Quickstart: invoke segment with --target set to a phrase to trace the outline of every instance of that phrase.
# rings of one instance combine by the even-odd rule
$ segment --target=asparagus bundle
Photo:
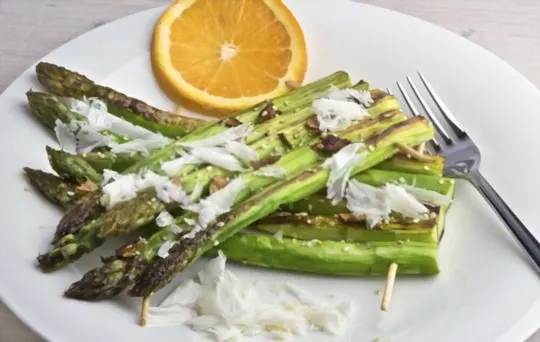
[[[38,257],[39,264],[42,269],[49,272],[58,269],[79,258],[84,254],[90,252],[101,245],[107,236],[123,234],[139,228],[153,220],[159,212],[167,208],[163,202],[151,200],[156,196],[150,190],[139,195],[134,199],[117,206],[101,217],[92,220],[78,231],[74,230],[67,224],[62,226],[62,231],[70,233],[60,238],[61,234],[57,234],[58,239],[53,250]],[[252,145],[258,153],[260,158],[268,158],[270,151],[277,157],[288,148],[299,146],[309,142],[309,129],[304,121],[311,116],[311,109],[294,113],[283,118],[277,117],[259,125],[253,132],[248,135],[246,142],[255,141]],[[214,167],[208,167],[191,174],[187,174],[198,167],[192,165],[185,165],[177,174],[186,176],[181,181],[183,190],[189,193],[199,184],[206,187],[211,179],[216,176],[231,175],[224,170]],[[402,119],[404,115],[394,112],[390,112],[380,119],[385,124],[390,124]],[[384,101],[377,101],[367,110],[374,114],[388,109],[389,105]],[[296,125],[277,131],[285,125],[295,121],[300,120]],[[125,171],[141,168],[137,164]],[[361,83],[357,86],[361,89],[365,88],[365,84]],[[147,168],[151,168],[149,162],[145,161]],[[65,217],[73,216],[69,211]],[[76,221],[77,227],[80,227],[80,222]],[[277,132],[270,136],[268,132]]]
[[[318,191],[325,186],[329,171],[323,167],[316,167],[299,164],[311,160],[319,166],[321,162],[321,152],[303,146],[283,157],[275,164],[287,169],[290,175],[295,170],[309,169],[296,176],[272,185],[266,190],[245,199],[243,195],[238,196],[242,201],[234,206],[233,211],[224,217],[220,217],[205,230],[198,232],[191,239],[183,239],[165,229],[160,230],[146,241],[140,241],[122,248],[117,255],[107,259],[107,263],[100,268],[90,271],[78,282],[72,285],[66,293],[67,296],[89,300],[106,298],[118,294],[133,283],[125,279],[132,279],[140,273],[135,285],[131,291],[132,295],[147,294],[166,284],[171,277],[214,246],[248,225],[276,210],[279,205],[287,202],[283,196],[299,199]],[[429,124],[421,118],[407,120],[404,124],[395,124],[386,130],[367,139],[367,146],[374,146],[372,151],[363,150],[367,157],[353,171],[357,173],[373,166],[396,153],[394,141],[402,141],[414,146],[428,139],[433,133]],[[171,249],[167,258],[156,258],[157,251],[168,241],[177,242]],[[185,226],[185,219],[198,218],[187,214],[176,220],[176,224]],[[141,293],[141,285],[146,287]],[[247,188],[246,193],[253,192]]]
[[[388,263],[400,263],[399,274],[438,274],[437,245],[444,222],[445,206],[430,209],[433,216],[419,221],[392,214],[390,221],[381,223],[371,230],[366,229],[365,220],[348,211],[344,203],[333,204],[320,193],[326,188],[330,173],[325,159],[348,144],[366,140],[364,145],[359,145],[350,174],[355,181],[380,187],[392,182],[412,184],[448,195],[452,194],[454,182],[440,178],[445,160],[438,156],[423,156],[412,149],[433,137],[431,125],[423,118],[404,119],[394,98],[376,90],[370,91],[374,103],[367,109],[373,117],[346,128],[332,129],[334,135],[315,137],[322,132],[310,105],[333,88],[348,88],[351,82],[345,73],[339,72],[266,103],[259,104],[231,118],[212,123],[183,118],[162,111],[110,89],[97,85],[85,77],[55,65],[40,63],[36,69],[40,82],[56,95],[78,98],[97,97],[107,103],[109,112],[137,125],[179,140],[146,156],[140,153],[113,153],[104,147],[80,156],[47,148],[51,165],[62,178],[32,169],[25,170],[32,182],[51,200],[68,209],[58,227],[53,250],[37,258],[44,271],[57,270],[100,246],[107,237],[123,234],[144,227],[151,228],[152,236],[120,247],[114,256],[103,259],[105,265],[89,272],[65,292],[68,297],[90,300],[109,298],[128,289],[131,296],[148,297],[168,283],[176,273],[182,271],[202,255],[224,250],[230,259],[248,264],[322,274],[350,275],[386,274]],[[266,174],[257,169],[244,173],[211,166],[185,165],[168,176],[195,201],[201,198],[198,209],[155,200],[157,188],[142,189],[132,199],[116,204],[106,213],[100,202],[102,191],[84,191],[85,184],[100,184],[106,169],[120,171],[126,175],[148,171],[161,172],[161,164],[175,157],[186,143],[208,138],[241,124],[251,124],[255,127],[245,140],[261,160],[284,172],[279,176]],[[33,113],[49,128],[59,120],[65,123],[82,119],[56,98],[46,94],[30,92],[28,97]],[[229,178],[235,178],[222,191],[235,183],[237,187],[230,208],[205,218],[203,203],[221,192],[215,180],[227,183]],[[153,220],[165,209],[177,217],[169,227],[163,228]],[[340,96],[369,88],[366,82],[361,82],[351,89],[346,89]],[[120,144],[128,139],[113,132],[103,131]],[[369,107],[353,96],[341,100]],[[240,231],[252,225],[262,233],[244,233]],[[341,104],[331,109],[337,113],[351,106]],[[287,237],[277,238],[266,233],[279,233]]]

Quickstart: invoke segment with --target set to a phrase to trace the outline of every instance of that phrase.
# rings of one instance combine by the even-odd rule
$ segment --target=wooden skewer
[[[426,145],[424,141],[423,144],[422,142],[419,146],[418,144],[417,150],[420,154],[424,154],[425,150],[425,147]]]
[[[398,267],[398,263],[392,263],[389,267],[385,286],[382,300],[380,309],[383,311],[387,311],[388,308],[390,303],[394,284],[397,271]]]
[[[143,299],[141,312],[140,317],[139,324],[144,327],[147,323],[149,307],[150,303],[150,300],[151,294]]]

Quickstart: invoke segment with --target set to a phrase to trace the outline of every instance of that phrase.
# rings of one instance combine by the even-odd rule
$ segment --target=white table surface
[[[31,64],[60,45],[85,32],[110,21],[145,9],[170,3],[172,0],[0,0],[0,93],[20,74]],[[415,16],[442,26],[492,51],[504,59],[540,88],[540,0],[532,0],[368,0],[363,2],[389,8]],[[4,305],[0,303],[0,342],[37,342],[42,340],[20,322]],[[531,338],[528,342],[540,342],[540,332]]]

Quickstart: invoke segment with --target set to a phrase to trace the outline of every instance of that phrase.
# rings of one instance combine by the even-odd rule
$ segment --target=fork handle
[[[469,175],[473,184],[478,188],[480,192],[504,222],[512,233],[529,255],[539,270],[540,268],[540,244],[538,241],[508,206],[495,190],[479,171],[475,171]]]

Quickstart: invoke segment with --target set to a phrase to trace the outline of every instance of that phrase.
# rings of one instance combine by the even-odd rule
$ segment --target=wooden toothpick
[[[389,267],[385,286],[382,300],[381,305],[381,307],[380,307],[382,311],[387,311],[388,308],[390,304],[393,288],[397,271],[398,267],[398,263],[392,263]]]
[[[150,303],[150,300],[151,294],[143,299],[140,317],[139,324],[144,327],[147,323],[149,307]]]

